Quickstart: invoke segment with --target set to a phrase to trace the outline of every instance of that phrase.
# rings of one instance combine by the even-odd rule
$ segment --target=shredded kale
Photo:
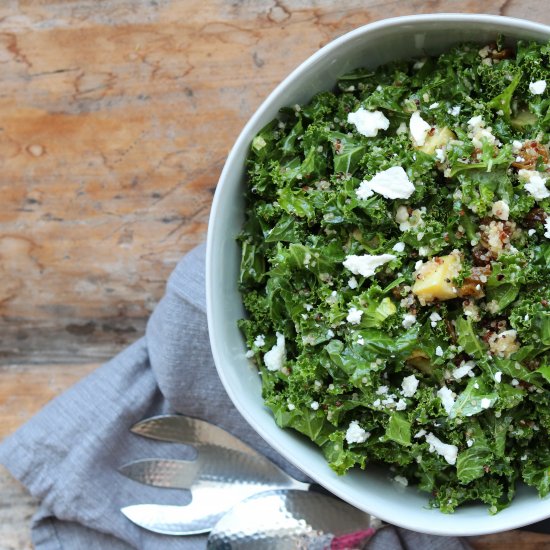
[[[463,503],[484,502],[492,515],[510,504],[518,481],[534,487],[542,497],[550,493],[550,294],[548,270],[550,263],[550,86],[550,45],[521,41],[511,47],[502,36],[490,45],[461,44],[436,57],[390,63],[376,68],[362,68],[341,77],[333,91],[316,94],[307,104],[287,107],[252,140],[247,164],[246,217],[240,236],[242,255],[239,284],[247,317],[239,322],[251,358],[261,375],[263,397],[279,427],[295,429],[318,445],[336,473],[386,463],[390,474],[431,494],[431,504],[447,514]]]

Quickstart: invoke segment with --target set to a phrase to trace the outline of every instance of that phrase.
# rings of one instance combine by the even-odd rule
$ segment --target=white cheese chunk
[[[448,388],[445,386],[438,390],[437,394],[440,399],[443,406],[448,416],[455,402],[454,393]]]
[[[521,180],[526,181],[524,188],[537,200],[541,200],[550,196],[550,191],[545,187],[546,178],[542,177],[541,173],[537,171],[521,169],[518,173]]]
[[[389,121],[381,111],[368,111],[361,106],[356,112],[348,113],[347,122],[354,125],[359,133],[367,137],[373,137],[377,136],[379,130],[387,130],[389,126]]]
[[[412,314],[404,314],[402,322],[402,326],[406,329],[410,328],[410,327],[416,323],[416,316]]]
[[[397,242],[392,248],[392,250],[399,252],[403,252],[405,248],[405,243],[401,242]]]
[[[358,199],[367,199],[375,192],[389,199],[408,198],[412,195],[415,189],[414,185],[409,179],[404,169],[399,166],[394,166],[376,174],[371,180],[363,180],[356,192]]]
[[[448,464],[455,465],[458,452],[458,448],[457,446],[444,443],[431,433],[426,434],[426,441],[430,444],[429,452],[435,452],[441,456],[444,457]]]
[[[347,318],[346,319],[348,323],[353,324],[359,324],[361,320],[362,314],[363,316],[363,311],[358,309],[354,307],[351,307],[348,312]]]
[[[470,374],[476,365],[473,361],[469,361],[465,362],[462,362],[460,366],[458,367],[452,372],[452,376],[455,380],[459,380],[465,376]]]
[[[543,94],[546,89],[547,84],[545,80],[538,80],[540,81],[531,82],[529,85],[529,91],[534,95],[539,95]]]
[[[407,405],[406,401],[402,400],[404,399],[399,399],[395,406],[395,409],[399,411],[404,410],[406,409]]]
[[[362,443],[366,441],[370,435],[370,433],[365,431],[364,429],[360,427],[357,421],[352,421],[347,429],[345,438],[348,444],[357,443]]]
[[[412,397],[416,392],[419,384],[419,380],[413,374],[404,378],[401,385],[402,389],[402,392],[405,397]]]
[[[283,367],[286,357],[286,352],[285,339],[283,334],[276,332],[277,339],[277,343],[264,355],[264,363],[267,369],[271,371],[275,371],[279,370]]]
[[[431,126],[427,122],[423,120],[419,112],[415,111],[411,116],[409,123],[409,128],[413,142],[415,146],[420,147],[424,146],[428,132],[431,130]]]
[[[259,348],[263,347],[265,344],[265,336],[262,334],[261,334],[257,336],[254,341],[254,345]]]
[[[348,255],[343,263],[344,267],[351,271],[355,275],[360,275],[364,277],[369,277],[374,275],[376,269],[382,265],[395,259],[396,259],[396,256],[391,254],[373,255],[366,254],[361,256],[357,255]]]

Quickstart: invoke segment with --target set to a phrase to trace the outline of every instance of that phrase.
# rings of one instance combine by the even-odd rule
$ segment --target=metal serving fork
[[[296,480],[287,474],[262,455],[223,429],[204,421],[180,415],[166,415],[146,419],[133,426],[131,431],[139,435],[157,440],[180,443],[192,446],[197,452],[197,460],[178,460],[144,459],[134,461],[121,466],[120,472],[133,480],[159,487],[189,489],[193,498],[190,504],[182,506],[147,504],[130,505],[121,509],[122,513],[139,526],[158,533],[177,535],[197,534],[210,531],[221,517],[237,503],[254,494],[275,489],[309,490],[310,485]]]

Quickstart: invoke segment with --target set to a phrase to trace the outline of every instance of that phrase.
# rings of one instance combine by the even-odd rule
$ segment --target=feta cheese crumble
[[[264,346],[265,344],[265,337],[262,333],[255,338],[255,339],[253,343],[256,347],[260,348]]]
[[[414,184],[409,179],[404,169],[399,166],[394,166],[376,174],[371,180],[363,180],[356,192],[357,197],[364,200],[372,196],[375,192],[388,199],[409,198],[415,190]]]
[[[345,438],[348,444],[357,443],[362,443],[366,441],[370,435],[370,433],[365,431],[364,429],[360,427],[357,421],[352,421],[349,426],[346,432]]]
[[[387,130],[389,126],[390,122],[381,111],[368,111],[361,106],[356,112],[349,113],[347,119],[347,123],[355,125],[358,133],[367,137],[373,137],[377,136],[379,130]]]
[[[444,355],[444,352],[441,346],[437,346],[435,352],[436,356],[438,356],[440,357]]]
[[[402,326],[406,329],[410,328],[415,322],[416,324],[416,316],[412,314],[404,314],[402,322]]]
[[[423,120],[419,112],[415,111],[411,116],[409,123],[409,127],[412,139],[415,146],[420,147],[424,146],[428,132],[431,130],[431,126],[427,122]]]
[[[348,312],[348,314],[346,319],[348,323],[353,324],[359,324],[364,311],[359,310],[355,307],[351,307]]]
[[[397,252],[403,252],[405,248],[405,243],[401,242],[397,242],[391,249]]]
[[[437,326],[437,322],[442,320],[442,318],[439,313],[435,312],[432,312],[429,317],[431,323],[432,328],[434,328]]]
[[[405,410],[407,406],[407,404],[403,399],[399,399],[395,406],[395,409],[398,411]]]
[[[443,407],[448,415],[449,415],[455,403],[454,392],[445,386],[437,390],[437,395],[441,401]]]
[[[550,196],[550,191],[545,187],[546,180],[539,171],[520,169],[518,173],[519,178],[526,182],[524,188],[537,200],[541,200]]]
[[[264,363],[267,369],[271,371],[276,371],[281,370],[284,364],[286,357],[286,352],[285,339],[283,334],[276,332],[277,341],[270,351],[266,352],[264,356]]]
[[[455,465],[458,452],[458,447],[454,445],[444,443],[431,433],[426,434],[426,440],[430,446],[429,448],[430,452],[435,452],[444,458],[448,464]]]
[[[419,384],[419,380],[413,375],[403,378],[401,386],[402,388],[402,392],[405,397],[412,397],[416,392]]]
[[[452,371],[452,376],[455,380],[459,380],[465,376],[470,375],[473,369],[476,365],[473,361],[467,361],[461,363],[457,368]]]
[[[376,269],[386,263],[396,259],[396,256],[391,254],[373,255],[366,254],[361,256],[357,255],[348,255],[342,265],[355,275],[360,275],[364,277],[369,277],[374,275]]]
[[[494,379],[497,383],[501,383],[503,373],[499,371],[497,371],[494,375]]]
[[[540,81],[531,82],[529,85],[529,91],[534,95],[539,95],[543,94],[546,89],[547,84],[545,80],[538,80]]]

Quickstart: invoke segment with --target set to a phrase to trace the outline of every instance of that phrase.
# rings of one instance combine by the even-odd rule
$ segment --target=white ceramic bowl
[[[500,33],[512,39],[526,38],[546,42],[550,37],[550,27],[523,20],[488,15],[434,14],[387,19],[357,29],[331,42],[309,58],[289,75],[267,98],[245,126],[230,153],[217,186],[210,217],[207,244],[206,282],[208,323],[213,354],[220,378],[236,407],[253,428],[272,446],[291,462],[333,493],[355,506],[395,525],[426,533],[464,536],[491,533],[512,529],[550,517],[550,499],[539,499],[534,489],[521,486],[512,506],[491,517],[485,505],[472,505],[459,508],[452,516],[427,508],[428,496],[413,487],[401,488],[392,483],[384,470],[369,468],[365,471],[355,470],[340,477],[330,469],[318,448],[293,431],[278,429],[269,410],[263,405],[259,378],[255,369],[245,357],[245,345],[237,325],[244,312],[237,286],[240,256],[239,246],[235,240],[243,220],[243,195],[246,158],[251,140],[262,127],[276,116],[281,107],[307,102],[316,92],[332,88],[339,76],[361,66],[377,66],[388,61],[438,53],[460,41],[490,42]]]

